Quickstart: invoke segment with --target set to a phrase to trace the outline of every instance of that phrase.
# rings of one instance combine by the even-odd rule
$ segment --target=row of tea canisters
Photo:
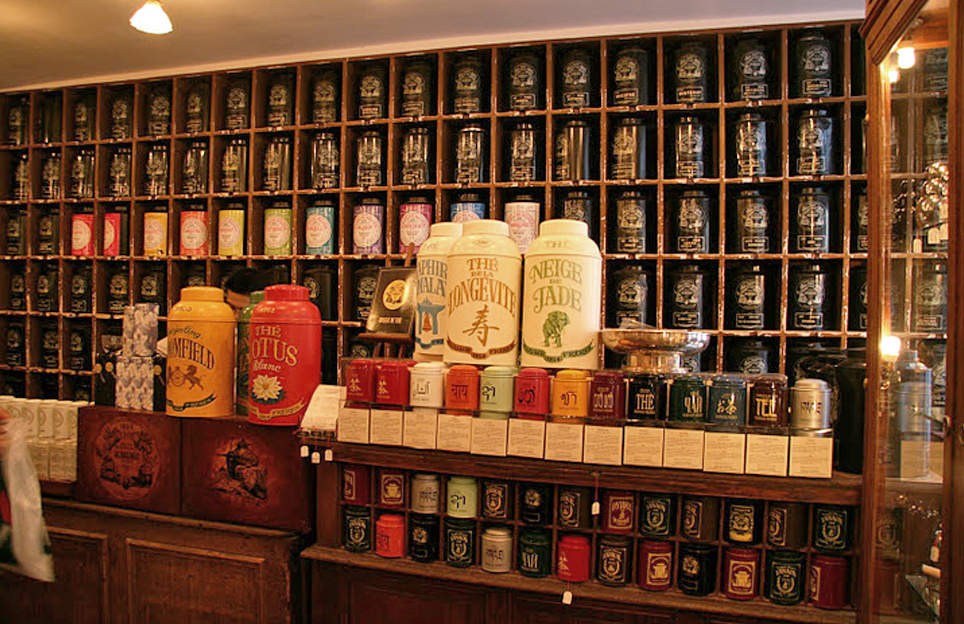
[[[812,556],[809,583],[805,580],[806,557],[803,553],[781,550],[766,551],[765,564],[759,550],[732,546],[722,548],[722,578],[717,582],[718,546],[684,542],[675,547],[672,542],[644,538],[637,542],[638,566],[633,565],[633,539],[602,535],[596,539],[596,567],[594,575],[590,564],[592,545],[590,537],[579,534],[561,534],[557,540],[553,559],[552,535],[544,529],[520,528],[514,550],[511,528],[498,526],[483,527],[481,533],[473,521],[449,517],[441,521],[433,514],[411,513],[408,518],[408,556],[416,561],[426,563],[442,559],[448,565],[461,568],[479,564],[483,570],[492,573],[505,573],[512,569],[513,553],[516,568],[522,575],[535,578],[548,577],[554,570],[558,579],[569,582],[586,582],[592,577],[604,585],[619,587],[634,583],[650,591],[665,591],[672,587],[675,574],[677,588],[687,595],[704,596],[718,590],[732,600],[750,600],[762,594],[775,604],[792,605],[802,602],[806,590],[810,602],[819,608],[840,609],[847,605],[848,560],[839,556],[817,555]],[[378,515],[372,540],[371,512],[366,507],[346,506],[343,513],[343,544],[348,551],[363,552],[371,550],[373,541],[376,554],[388,558],[405,557],[406,536],[404,515],[388,512]],[[480,552],[476,553],[476,537],[480,540]]]
[[[841,66],[838,47],[822,29],[808,29],[791,43],[792,97],[822,97],[836,94]],[[727,62],[727,98],[734,100],[764,100],[772,97],[777,74],[768,40],[751,36],[739,39]],[[704,102],[716,99],[710,84],[717,71],[710,64],[716,48],[704,41],[694,40],[673,46],[669,54],[668,99],[677,102]],[[632,106],[654,103],[655,70],[653,49],[629,41],[612,52],[609,58],[612,105]],[[555,60],[557,92],[554,99],[557,108],[580,108],[599,104],[599,60],[591,48],[570,47]],[[545,59],[531,50],[522,49],[517,52],[509,51],[501,78],[505,88],[503,108],[520,111],[545,107]],[[470,113],[488,111],[488,57],[469,52],[455,55],[446,73],[452,77],[446,85],[449,94],[445,112]],[[404,65],[399,81],[399,114],[414,117],[435,114],[436,69],[430,58],[415,58]],[[355,92],[356,108],[348,112],[352,118],[371,119],[388,117],[388,79],[385,62],[371,62],[357,66],[351,87]],[[309,96],[306,122],[329,123],[339,120],[343,88],[339,71],[327,68],[315,72],[307,79]],[[267,75],[260,126],[283,127],[294,124],[295,75],[281,69]],[[251,77],[241,72],[226,74],[222,117],[215,122],[219,129],[242,129],[251,126]],[[149,89],[144,102],[145,136],[171,134],[172,92],[170,83],[157,83]],[[211,89],[205,80],[193,80],[179,96],[184,102],[183,131],[190,133],[208,131]],[[107,95],[108,122],[105,134],[120,139],[132,137],[134,98],[130,89],[117,89]],[[35,137],[39,143],[61,141],[61,94],[47,94],[38,103]],[[73,122],[72,141],[92,140],[97,100],[90,94],[75,97],[70,112]],[[29,134],[29,100],[13,97],[7,114],[8,144],[26,145]]]
[[[549,419],[560,422],[620,425],[626,423],[705,423],[721,426],[741,426],[791,427],[794,435],[827,436],[831,435],[830,386],[823,379],[799,379],[791,390],[784,375],[693,374],[671,375],[643,374],[627,376],[617,371],[601,371],[594,374],[580,370],[560,370],[552,377],[546,369],[491,366],[482,369],[469,365],[447,366],[439,362],[354,359],[348,362],[345,372],[348,401],[352,403],[435,408],[455,413],[477,414],[486,418],[508,418],[513,414],[519,418]]]

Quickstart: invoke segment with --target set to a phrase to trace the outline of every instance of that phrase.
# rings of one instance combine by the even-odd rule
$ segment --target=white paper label
[[[667,428],[664,435],[664,467],[681,469],[702,470],[703,464],[704,430],[678,429]]]
[[[793,477],[832,478],[833,442],[832,437],[814,437],[790,436],[789,476]]]
[[[514,456],[543,459],[545,443],[545,421],[513,418],[509,420],[508,449],[508,454]]]
[[[472,416],[448,414],[441,413],[438,417],[437,446],[439,450],[469,453],[471,446]]]
[[[623,457],[623,427],[617,427],[586,425],[584,431],[584,439],[583,462],[588,463],[610,465],[621,465]]]
[[[738,474],[744,474],[746,442],[746,435],[739,433],[706,432],[704,444],[703,470],[707,472]]]
[[[665,430],[661,427],[627,426],[624,430],[624,445],[623,464],[630,465],[652,467],[663,467],[664,434]]]
[[[505,456],[507,447],[508,419],[504,420],[472,418],[471,453],[475,454],[497,456]]]
[[[787,436],[771,435],[747,434],[745,470],[746,474],[752,474],[770,476],[786,476],[789,450],[789,441]]]
[[[403,437],[403,412],[400,410],[394,410],[372,409],[369,440],[371,444],[376,444],[398,446],[402,445]]]
[[[369,408],[342,407],[339,414],[337,430],[337,439],[341,442],[348,442],[366,444],[369,442]]]
[[[545,459],[555,461],[582,462],[583,456],[583,425],[577,424],[556,423],[548,422],[546,428]]]
[[[422,449],[435,449],[438,423],[438,410],[429,408],[416,408],[404,413],[404,427],[403,442],[406,447]]]

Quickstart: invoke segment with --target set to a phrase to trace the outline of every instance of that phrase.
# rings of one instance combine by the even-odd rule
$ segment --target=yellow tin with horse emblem
[[[556,219],[542,222],[538,236],[529,247],[524,258],[524,280],[522,310],[522,342],[520,365],[524,367],[563,368],[594,370],[600,365],[599,341],[602,263],[599,248],[589,236],[586,222],[566,219]]]
[[[236,319],[231,307],[225,302],[222,289],[211,287],[186,287],[181,290],[181,299],[171,310],[168,320],[168,334],[166,413],[171,416],[190,417],[226,417],[234,414],[234,376]]]

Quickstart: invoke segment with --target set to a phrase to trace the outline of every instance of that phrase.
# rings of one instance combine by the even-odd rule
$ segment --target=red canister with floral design
[[[321,322],[319,310],[310,300],[308,288],[295,285],[276,285],[265,288],[265,300],[257,305],[251,316],[250,329],[249,391],[250,402],[248,418],[251,423],[281,426],[298,426],[320,379],[321,351]]]

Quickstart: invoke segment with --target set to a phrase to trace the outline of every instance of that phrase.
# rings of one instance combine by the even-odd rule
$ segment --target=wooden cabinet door
[[[0,572],[0,620],[6,623],[93,624],[109,621],[106,608],[109,599],[107,535],[64,529],[52,526],[48,528],[55,565],[55,583],[43,583],[8,572]]]

